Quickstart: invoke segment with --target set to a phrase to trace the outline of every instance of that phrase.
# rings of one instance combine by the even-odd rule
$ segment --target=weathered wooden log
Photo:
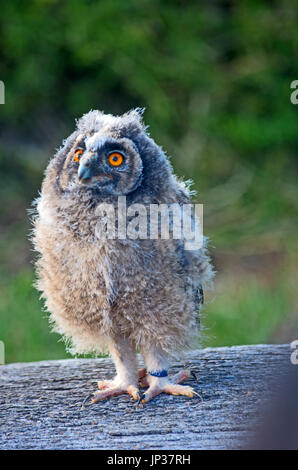
[[[192,379],[186,382],[195,387],[201,398],[176,397],[164,394],[157,397],[142,408],[138,408],[130,396],[124,395],[81,408],[84,397],[96,389],[96,383],[99,378],[111,378],[115,372],[110,358],[94,359],[76,359],[12,364],[0,366],[0,449],[212,449],[234,449],[244,447],[259,426],[261,415],[259,411],[276,391],[275,377],[289,364],[291,351],[289,345],[257,345],[214,348],[193,351],[187,354],[184,363],[188,363],[197,376],[197,383]],[[183,364],[176,362],[170,372],[175,374]]]

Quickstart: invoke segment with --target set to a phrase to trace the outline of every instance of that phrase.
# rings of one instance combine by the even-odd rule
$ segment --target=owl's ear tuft
[[[138,107],[129,111],[122,115],[122,118],[129,121],[133,121],[137,122],[140,126],[144,127],[143,119],[143,115],[145,111],[145,107],[143,108]]]
[[[114,116],[110,114],[104,114],[103,112],[96,110],[92,110],[76,121],[77,126],[77,130],[80,134],[89,135],[102,129],[109,130],[119,137],[128,137],[133,138],[144,131],[146,131],[146,128],[143,122],[142,116],[146,108],[135,108],[120,116]]]
[[[123,136],[127,136],[133,138],[145,130],[145,126],[142,118],[145,108],[135,108],[122,115],[117,118],[117,123],[115,123],[119,133]]]
[[[84,114],[81,118],[76,120],[76,123],[78,131],[83,134],[87,134],[91,132],[97,131],[103,125],[104,113],[98,110],[90,110],[88,113]]]

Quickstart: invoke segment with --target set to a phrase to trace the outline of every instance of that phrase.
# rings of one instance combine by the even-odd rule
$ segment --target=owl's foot
[[[140,386],[144,387],[148,387],[149,385],[147,381],[147,371],[145,368],[138,370],[138,379]],[[101,380],[99,381],[98,382],[98,386],[99,390],[110,388],[115,384],[115,380]]]
[[[140,399],[139,402],[144,404],[150,401],[154,397],[162,393],[165,393],[175,395],[175,396],[182,395],[192,398],[196,395],[200,397],[200,396],[191,386],[179,385],[182,381],[190,378],[191,374],[191,370],[182,370],[174,376],[170,381],[168,377],[149,377],[147,376],[150,383],[148,390],[146,391]]]
[[[93,403],[112,397],[118,396],[126,393],[132,396],[136,400],[140,400],[140,393],[138,388],[134,385],[130,385],[126,386],[116,385],[114,381],[99,381],[100,386],[100,390],[94,392],[92,396],[91,401]],[[106,383],[109,382],[109,384]]]
[[[99,390],[93,393],[91,400],[92,403],[95,403],[101,400],[112,397],[127,393],[133,397],[134,399],[139,401],[141,399],[141,395],[137,386],[133,385],[129,385],[121,384],[116,378],[112,380],[102,380],[98,381],[98,386]],[[148,386],[148,383],[146,381],[146,369],[142,369],[138,371],[138,380],[141,386]]]

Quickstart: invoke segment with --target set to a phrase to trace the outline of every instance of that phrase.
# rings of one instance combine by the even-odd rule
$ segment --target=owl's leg
[[[126,393],[130,394],[135,400],[139,400],[140,396],[138,386],[138,378],[136,356],[135,346],[127,339],[122,337],[123,338],[117,338],[109,343],[109,350],[116,367],[116,377],[112,380],[99,381],[98,384],[99,390],[93,394],[92,402],[94,403],[100,400]]]
[[[146,403],[159,394],[164,393],[175,395],[184,395],[192,398],[193,396],[198,394],[192,387],[180,385],[179,383],[190,378],[191,374],[190,370],[183,370],[176,374],[171,379],[168,377],[169,361],[168,355],[160,347],[152,347],[150,348],[142,349],[142,353],[147,367],[147,371],[146,380],[149,386],[148,390],[143,395],[140,400],[142,403]]]

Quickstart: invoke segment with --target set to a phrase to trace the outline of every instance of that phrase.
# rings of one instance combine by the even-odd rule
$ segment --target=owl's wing
[[[199,313],[200,310],[204,302],[204,287],[212,277],[212,268],[204,249],[191,251],[185,249],[183,244],[179,244],[179,259],[184,269],[186,282],[185,289],[189,291],[193,301],[195,310]]]
[[[201,283],[200,282],[198,288],[193,290],[194,299],[195,311],[199,313],[204,303],[204,295],[203,288]],[[197,318],[198,326],[200,323],[200,319],[198,314]]]
[[[189,291],[196,310],[198,313],[204,302],[204,295],[203,288],[211,282],[214,274],[211,262],[207,252],[207,238],[203,237],[203,246],[199,249],[190,250],[186,249],[186,239],[176,240],[176,251],[181,265],[185,274],[186,282],[185,289]],[[167,203],[176,202],[182,207],[183,204],[192,204],[191,192],[187,186],[179,181],[175,178],[174,183],[172,186],[172,191],[167,194]],[[194,214],[192,212],[192,223],[193,228],[197,222],[194,218]]]
[[[207,240],[204,236],[202,240],[203,246],[198,249],[189,249],[189,244],[185,238],[177,242],[177,250],[180,262],[186,275],[185,277],[186,281],[185,289],[188,290],[196,312],[199,312],[204,302],[204,293],[203,289],[211,280],[213,276],[213,271],[211,262],[207,253]],[[192,202],[189,196],[184,192],[180,192],[177,199],[180,205],[185,204],[189,204]],[[194,213],[192,213],[192,220],[193,230],[196,224],[196,229],[199,230],[197,222],[194,218]]]

